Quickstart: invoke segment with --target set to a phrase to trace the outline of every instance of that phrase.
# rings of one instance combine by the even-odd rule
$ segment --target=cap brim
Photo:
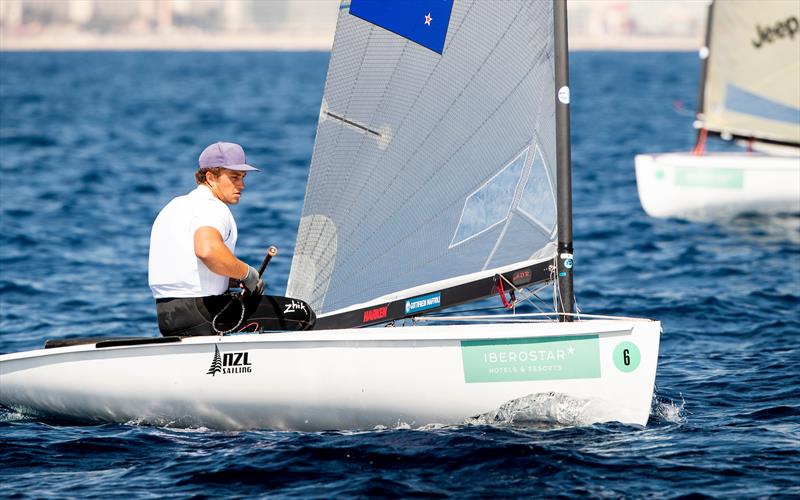
[[[230,165],[222,166],[222,168],[239,171],[261,171],[257,168],[246,164],[241,164],[237,165]]]

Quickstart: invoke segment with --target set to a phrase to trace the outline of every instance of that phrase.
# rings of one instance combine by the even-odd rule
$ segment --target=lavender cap
[[[203,168],[214,167],[222,167],[230,170],[245,171],[259,171],[259,169],[247,164],[243,149],[238,143],[218,142],[205,147],[199,158],[199,167]]]

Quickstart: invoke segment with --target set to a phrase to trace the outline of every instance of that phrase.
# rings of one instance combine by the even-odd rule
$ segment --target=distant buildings
[[[706,11],[709,1],[636,0],[632,1],[608,0],[573,0],[569,4],[569,22],[571,34],[582,36],[623,36],[694,37],[703,35]]]
[[[206,31],[268,31],[280,25],[285,19],[290,2],[277,0],[2,0],[0,10],[0,26],[10,34],[57,27],[71,27],[79,31],[110,33],[143,32],[157,32],[179,28],[194,28]]]
[[[200,42],[203,36],[214,36],[216,42],[224,45],[227,39],[254,48],[280,40],[289,47],[295,42],[324,49],[330,47],[340,0],[0,0],[0,49],[8,50],[52,44],[56,48],[69,48],[76,45],[98,45],[102,48],[119,48],[113,44],[107,47],[105,43],[115,37],[132,46],[146,42],[147,48],[158,48],[160,43],[167,47],[177,44],[187,49]],[[658,39],[669,45],[671,39],[696,48],[702,36],[707,0],[570,0],[570,35],[578,44],[603,45],[603,40],[625,49],[625,40]]]

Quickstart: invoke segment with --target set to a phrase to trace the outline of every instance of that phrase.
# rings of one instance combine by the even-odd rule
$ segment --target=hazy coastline
[[[171,35],[99,35],[82,32],[65,34],[46,34],[31,36],[10,36],[0,33],[0,51],[6,52],[21,51],[134,51],[142,50],[177,51],[233,51],[242,50],[265,51],[329,51],[333,42],[333,33],[290,33],[225,35],[176,33]],[[586,51],[697,51],[703,42],[697,37],[619,36],[586,36],[574,35],[569,40],[571,50]]]

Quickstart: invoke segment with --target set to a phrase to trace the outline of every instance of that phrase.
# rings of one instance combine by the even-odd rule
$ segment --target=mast
[[[558,302],[558,312],[574,313],[573,269],[572,199],[569,106],[570,95],[569,90],[567,25],[567,9],[566,0],[553,0],[554,20],[554,47],[556,110],[557,204],[558,244],[557,266]],[[560,321],[572,321],[572,316],[561,316]]]
[[[704,121],[705,99],[705,88],[708,69],[708,61],[710,54],[710,46],[713,9],[714,6],[713,1],[708,5],[707,12],[707,19],[704,43],[699,52],[699,57],[701,60],[701,70],[698,94],[698,100],[696,116],[696,122],[701,125],[697,131],[695,150],[695,154],[701,154],[704,148],[707,132]]]

